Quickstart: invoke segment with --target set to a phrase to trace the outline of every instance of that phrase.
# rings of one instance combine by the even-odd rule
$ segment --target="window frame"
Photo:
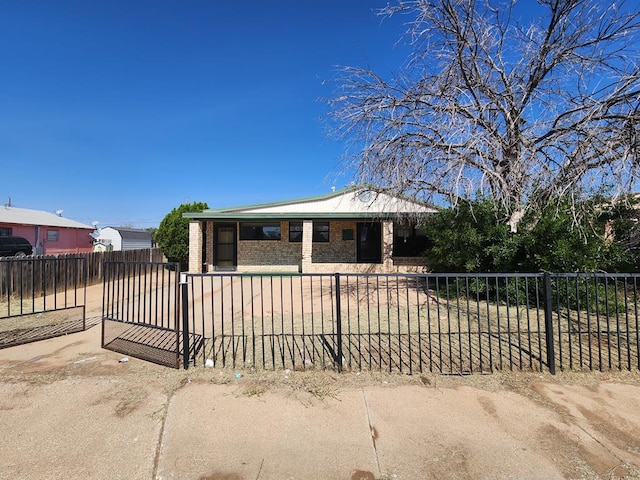
[[[289,222],[289,243],[301,243],[303,240],[303,222],[299,222]],[[293,226],[296,229],[292,229]]]
[[[239,222],[239,239],[242,241],[280,241],[282,236],[282,226],[280,222]],[[265,228],[277,230],[277,234],[270,234],[265,231]],[[250,234],[251,230],[253,234]]]
[[[313,234],[312,239],[313,243],[330,243],[330,221],[318,221],[320,222],[313,221]]]
[[[354,233],[354,229],[350,228],[343,228],[342,231],[342,240],[345,241],[351,241],[355,240]]]
[[[394,222],[393,227],[393,257],[421,258],[431,246],[431,242],[424,231],[423,227],[419,227],[414,224],[403,222]],[[402,230],[409,232],[407,236],[401,235]]]

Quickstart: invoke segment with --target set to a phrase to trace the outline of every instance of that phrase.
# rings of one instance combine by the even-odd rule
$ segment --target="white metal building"
[[[153,244],[152,235],[148,232],[143,230],[120,227],[106,227],[100,229],[95,245],[106,245],[111,244],[112,250],[117,251],[143,249],[147,249],[152,248]]]

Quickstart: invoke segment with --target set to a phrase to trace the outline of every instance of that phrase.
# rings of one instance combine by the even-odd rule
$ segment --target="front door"
[[[369,223],[357,223],[357,263],[382,263],[382,247],[381,224],[378,222],[373,222]]]
[[[214,266],[215,270],[235,270],[237,265],[237,243],[236,224],[232,223],[224,224],[214,224]]]

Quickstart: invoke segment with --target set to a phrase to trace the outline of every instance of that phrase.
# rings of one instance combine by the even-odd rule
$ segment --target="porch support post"
[[[385,273],[392,273],[394,268],[393,263],[393,240],[394,236],[393,227],[393,220],[384,220],[382,223],[382,262]]]
[[[313,273],[312,264],[312,252],[313,230],[313,224],[312,220],[304,220],[303,223],[302,248],[302,273]]]
[[[201,273],[202,267],[202,241],[203,243],[202,225],[200,221],[196,220],[191,220],[189,223],[189,272],[194,273]]]

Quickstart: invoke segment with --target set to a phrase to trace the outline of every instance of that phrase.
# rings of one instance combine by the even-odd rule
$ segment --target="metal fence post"
[[[183,355],[183,367],[185,370],[189,368],[189,352],[190,348],[189,341],[189,325],[188,318],[189,320],[188,303],[188,290],[187,275],[183,273],[180,276],[181,304],[182,315]]]
[[[545,331],[547,354],[547,363],[551,374],[555,375],[556,371],[555,364],[555,353],[553,333],[553,304],[552,299],[551,276],[548,272],[544,272],[544,289],[545,293],[544,306]]]
[[[337,346],[336,350],[337,352],[337,363],[338,371],[342,373],[343,363],[342,334],[341,309],[340,275],[339,273],[335,273],[336,291],[336,318],[337,326],[336,324]]]

